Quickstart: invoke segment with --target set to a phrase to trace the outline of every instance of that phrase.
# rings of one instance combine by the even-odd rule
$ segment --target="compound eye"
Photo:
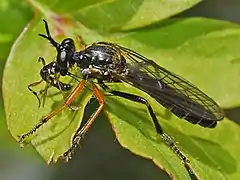
[[[66,57],[66,53],[67,55],[66,51],[62,51],[60,54],[60,57],[61,61],[65,61]]]
[[[61,46],[68,50],[75,51],[75,47],[73,39],[69,38],[67,38],[63,40],[61,44]]]

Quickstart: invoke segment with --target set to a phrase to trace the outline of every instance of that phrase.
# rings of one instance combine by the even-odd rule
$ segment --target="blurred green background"
[[[82,142],[83,148],[77,152],[73,159],[68,163],[62,163],[51,165],[46,165],[44,161],[40,158],[31,146],[27,146],[22,150],[18,144],[10,135],[7,130],[1,96],[0,107],[0,180],[33,180],[42,179],[46,180],[80,179],[94,180],[97,179],[140,179],[170,179],[166,173],[158,168],[150,161],[142,158],[131,153],[127,150],[121,147],[116,140],[110,125],[109,121],[96,121],[96,122]],[[2,74],[5,62],[8,56],[11,47],[15,40],[27,24],[34,16],[33,10],[25,1],[13,0],[0,0],[0,81],[2,78]],[[231,21],[236,22],[240,22],[240,13],[239,9],[240,5],[240,0],[208,0],[201,3],[193,8],[176,16],[202,16]],[[29,42],[30,45],[35,42]]]

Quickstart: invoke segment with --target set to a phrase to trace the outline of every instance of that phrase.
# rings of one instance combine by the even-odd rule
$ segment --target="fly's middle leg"
[[[72,140],[72,143],[70,148],[63,154],[63,158],[67,161],[72,158],[72,156],[75,150],[79,144],[79,143],[81,139],[91,126],[102,110],[104,106],[104,97],[102,93],[99,90],[96,85],[92,84],[92,86],[93,92],[99,103],[99,107],[96,110],[90,117],[87,122],[82,126],[84,127],[80,127],[75,134]]]

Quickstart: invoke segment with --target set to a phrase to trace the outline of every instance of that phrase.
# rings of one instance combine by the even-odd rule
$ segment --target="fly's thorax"
[[[96,66],[101,66],[108,65],[113,63],[113,57],[114,57],[112,53],[105,47],[96,45],[93,45],[85,49],[83,54],[84,59],[86,59],[89,63],[90,64]]]

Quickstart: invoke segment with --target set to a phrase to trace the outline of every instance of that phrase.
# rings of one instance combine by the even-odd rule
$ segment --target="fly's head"
[[[43,20],[43,21],[45,24],[46,35],[44,34],[39,34],[39,36],[43,37],[43,38],[48,40],[55,48],[57,51],[57,55],[56,66],[59,70],[60,75],[63,76],[67,75],[69,68],[73,66],[74,65],[73,56],[75,52],[75,47],[73,39],[69,38],[64,39],[60,44],[53,39],[50,33],[47,21]]]
[[[73,66],[74,65],[73,56],[75,52],[75,47],[74,42],[72,39],[68,38],[64,39],[60,44],[53,39],[51,35],[49,30],[47,21],[43,20],[45,27],[46,34],[39,34],[42,38],[46,39],[54,46],[57,51],[57,57],[56,61],[53,61],[48,64],[47,65],[43,57],[40,57],[38,61],[42,63],[43,67],[40,71],[40,75],[42,79],[40,81],[32,83],[28,85],[28,89],[37,97],[39,104],[39,108],[42,104],[44,107],[44,103],[45,99],[48,89],[49,88],[53,86],[61,91],[68,91],[72,89],[72,87],[70,84],[60,81],[60,77],[62,76],[66,76],[68,73],[69,68]],[[46,82],[46,84],[45,88],[38,93],[33,90],[32,87],[36,86],[42,83],[42,82]],[[43,98],[43,102],[41,102],[41,97]]]
[[[63,76],[67,75],[69,68],[71,68],[74,64],[73,56],[75,52],[75,47],[73,39],[69,38],[65,38],[57,48],[57,61],[56,61],[58,68],[59,66],[59,71],[61,75],[62,76]]]
[[[60,44],[53,39],[50,33],[47,21],[43,20],[45,27],[46,34],[39,34],[42,38],[47,39],[55,48],[57,52],[57,56],[56,61],[53,61],[48,64],[46,64],[44,58],[40,57],[38,61],[42,61],[43,67],[40,71],[40,74],[43,80],[52,86],[56,87],[57,88],[62,91],[67,91],[71,89],[71,85],[64,83],[59,80],[60,76],[66,76],[68,73],[69,68],[71,68],[74,64],[73,59],[73,55],[75,52],[75,47],[73,39],[69,38],[64,39]]]

